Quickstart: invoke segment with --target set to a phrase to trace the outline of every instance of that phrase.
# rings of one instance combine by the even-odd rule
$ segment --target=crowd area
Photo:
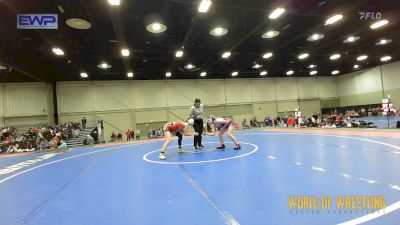
[[[125,133],[126,139],[126,141],[140,140],[141,132],[140,130],[133,130],[128,129]],[[124,138],[122,133],[120,132],[119,131],[116,135],[115,131],[112,131],[111,138],[111,142],[122,141],[123,139]],[[152,138],[154,137],[150,137],[150,133],[149,136],[149,138]]]
[[[376,125],[371,122],[365,122],[361,117],[374,116],[381,116],[382,114],[380,107],[370,107],[369,108],[361,107],[358,109],[347,109],[343,112],[336,109],[334,109],[328,113],[323,113],[317,112],[312,115],[308,117],[300,115],[292,115],[286,116],[282,118],[278,117],[272,118],[268,116],[262,121],[258,121],[256,117],[253,118],[248,121],[245,118],[242,122],[242,128],[247,129],[257,127],[299,127],[303,128],[308,127],[331,128],[346,127],[355,127],[376,128]],[[396,110],[388,114],[390,116],[400,115]]]
[[[139,130],[133,130],[128,129],[125,133],[126,139],[126,141],[140,140],[141,131]],[[163,132],[161,128],[159,129],[150,129],[149,133],[147,134],[147,138],[150,139],[160,138],[163,137]],[[117,134],[113,131],[111,135],[111,141],[113,142],[118,141],[122,141],[123,137],[122,133],[120,132]]]
[[[80,123],[75,123],[71,122],[59,125],[49,126],[43,126],[33,127],[28,130],[24,132],[20,132],[14,127],[7,127],[1,128],[0,133],[0,153],[15,153],[26,152],[39,151],[49,149],[66,148],[67,146],[66,141],[79,137],[80,129]]]
[[[372,128],[377,127],[371,122],[365,122],[361,117],[374,116],[382,116],[382,110],[378,104],[353,107],[345,107],[333,109],[322,109],[322,113],[318,112],[308,116],[304,116],[297,112],[293,115],[273,118],[267,115],[261,122],[256,117],[252,118],[248,121],[243,119],[241,129],[247,129],[259,127],[298,127],[302,128],[309,127],[329,128],[348,127],[361,127]],[[78,140],[81,127],[86,128],[86,120],[84,117],[80,123],[71,122],[58,125],[33,127],[26,131],[21,133],[14,127],[5,127],[0,129],[0,153],[14,153],[38,151],[49,149],[67,148],[66,141],[73,139]],[[123,136],[123,132],[116,133],[113,131],[111,137],[111,141],[122,141],[126,136],[126,141],[140,140],[141,130],[128,129]],[[101,138],[104,133],[102,121],[97,124],[96,134],[87,135],[96,138],[101,143],[104,138]],[[148,139],[159,138],[163,138],[163,133],[162,128],[157,129],[151,129],[147,135]],[[203,126],[207,132],[211,130],[210,124],[206,121]],[[396,115],[400,115],[400,112],[395,110],[389,113],[389,116]]]

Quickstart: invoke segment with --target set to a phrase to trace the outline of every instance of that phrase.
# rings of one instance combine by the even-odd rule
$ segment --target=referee
[[[193,118],[194,120],[194,125],[193,125],[195,132],[196,132],[200,135],[194,136],[194,147],[196,150],[204,147],[202,144],[203,123],[203,119],[204,107],[201,103],[201,100],[198,98],[196,98],[194,102],[194,104],[190,109],[190,118]]]

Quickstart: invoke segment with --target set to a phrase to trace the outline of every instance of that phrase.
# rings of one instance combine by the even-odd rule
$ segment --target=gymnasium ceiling
[[[195,79],[200,78],[200,72],[206,72],[205,78],[239,78],[332,76],[332,71],[339,70],[338,75],[354,71],[354,64],[359,65],[359,70],[399,60],[400,56],[400,0],[288,0],[284,1],[260,0],[213,0],[207,13],[198,13],[199,0],[120,0],[120,6],[111,6],[107,0],[0,0],[0,82],[92,80],[116,80]],[[17,29],[17,14],[58,14],[58,30],[25,30]],[[91,29],[80,30],[69,27],[65,21],[71,18],[78,18],[90,21]],[[152,33],[146,30],[146,26],[152,22],[160,22],[168,28],[163,33]],[[216,27],[226,28],[229,32],[222,36],[212,36],[209,31]],[[286,10],[276,19],[268,18],[277,7]],[[340,14],[344,17],[333,24],[325,25],[328,18]],[[388,20],[387,24],[377,29],[370,29],[371,24],[382,20]],[[268,31],[279,31],[278,35],[272,38],[261,38]],[[52,50],[56,46],[64,51],[64,56],[56,56]],[[361,19],[359,12],[370,12],[373,18]],[[323,34],[324,38],[314,41],[307,41],[315,34]],[[130,49],[130,57],[123,57],[120,51],[124,48]],[[231,56],[225,60],[220,56],[226,51],[231,51]],[[393,42],[382,45],[376,45],[382,38]],[[112,66],[108,69],[97,68],[102,62]],[[175,53],[183,47],[183,57],[177,58]],[[349,43],[342,42],[350,36],[356,37],[349,40],[359,39]],[[304,59],[297,58],[301,53],[309,53],[308,57]],[[273,55],[265,60],[262,56],[269,51]],[[361,54],[369,57],[362,61],[356,60]],[[340,58],[333,60],[329,58],[334,54],[340,54]],[[390,60],[382,62],[382,56],[391,56]],[[81,78],[80,72],[87,72],[88,78]],[[127,77],[127,72],[133,72],[134,78]],[[189,64],[195,65],[194,69],[184,68]],[[171,77],[166,78],[166,72],[172,72]],[[260,75],[261,71],[267,71],[267,76]],[[232,77],[234,71],[238,72],[238,76]],[[293,74],[287,75],[288,70],[293,70]],[[309,75],[312,70],[318,71],[313,75]],[[262,68],[254,68],[256,63]],[[315,68],[308,68],[311,63]]]

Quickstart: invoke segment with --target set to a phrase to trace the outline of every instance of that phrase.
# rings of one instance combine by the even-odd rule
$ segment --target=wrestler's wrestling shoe
[[[182,148],[178,148],[178,151],[176,152],[181,153],[185,153],[186,151],[186,150]]]
[[[217,147],[217,149],[225,149],[225,145],[223,143],[221,146]]]
[[[240,144],[237,144],[235,148],[234,149],[234,150],[238,150],[242,148],[241,147]]]
[[[163,154],[165,153],[160,153],[158,158],[161,160],[165,160],[166,158],[167,157]]]

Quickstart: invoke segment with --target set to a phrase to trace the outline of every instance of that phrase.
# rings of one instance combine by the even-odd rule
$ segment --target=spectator
[[[135,140],[135,133],[134,129],[131,129],[131,140]]]
[[[112,131],[111,138],[112,142],[115,142],[117,138],[114,131]]]
[[[86,129],[86,123],[87,121],[85,117],[83,117],[81,121],[83,129]]]
[[[136,130],[135,133],[136,136],[136,140],[140,140],[140,135],[141,131],[140,130]]]
[[[291,114],[288,118],[287,123],[288,127],[293,127],[294,125],[294,120]]]
[[[121,141],[122,139],[122,133],[119,132],[117,136],[118,141]]]
[[[128,129],[126,133],[127,139],[127,141],[130,141],[131,139],[131,131]]]
[[[101,124],[102,123],[98,122],[97,127],[98,141],[100,143],[102,143],[103,140],[100,138],[102,138],[102,134],[100,133],[102,133]]]
[[[242,128],[245,129],[250,129],[250,125],[248,123],[246,119],[244,119],[242,123]]]
[[[100,141],[101,139],[100,143],[103,143],[104,141],[104,125],[103,120],[101,120],[99,121],[100,125],[100,130],[101,128],[100,137],[101,135]]]

